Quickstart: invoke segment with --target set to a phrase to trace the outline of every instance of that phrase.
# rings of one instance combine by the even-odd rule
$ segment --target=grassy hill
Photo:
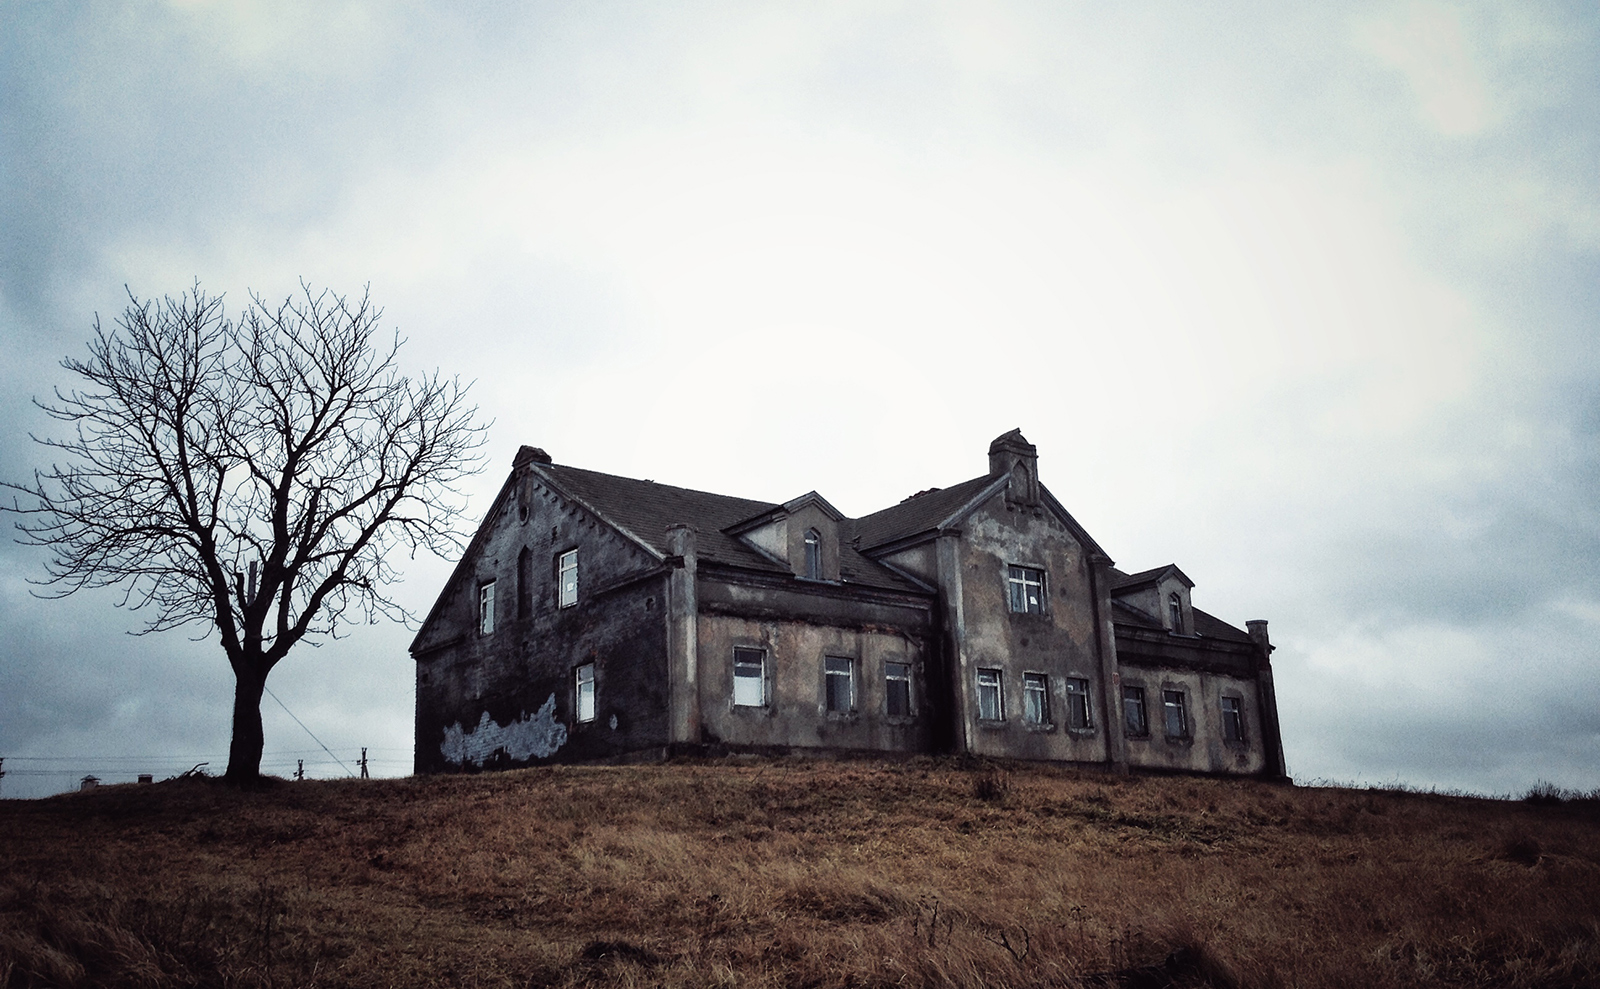
[[[196,779],[0,804],[0,985],[252,986],[1229,986],[1600,986],[1600,814],[1593,800],[1536,804],[1399,792],[1277,787],[1252,781],[1134,777],[922,760],[896,764],[785,762],[542,769],[471,777],[290,783],[248,795]]]

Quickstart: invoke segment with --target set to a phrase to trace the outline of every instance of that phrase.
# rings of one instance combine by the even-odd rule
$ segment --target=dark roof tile
[[[996,479],[994,475],[984,475],[950,487],[916,495],[896,505],[856,520],[855,525],[862,549],[869,549],[934,528],[965,505],[987,485]]]

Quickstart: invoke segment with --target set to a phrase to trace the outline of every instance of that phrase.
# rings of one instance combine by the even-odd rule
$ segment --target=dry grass
[[[788,762],[543,769],[475,777],[286,784],[245,795],[199,779],[0,805],[0,986],[572,986],[1405,986],[1600,986],[1600,816],[1592,800],[1534,804],[1397,792],[1282,788],[1249,781],[1135,778],[924,760],[898,764]]]

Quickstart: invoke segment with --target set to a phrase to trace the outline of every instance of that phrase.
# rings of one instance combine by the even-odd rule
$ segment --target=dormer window
[[[1168,601],[1171,630],[1173,634],[1183,634],[1184,630],[1182,597],[1176,591],[1169,595]]]
[[[804,536],[804,554],[805,576],[814,580],[822,578],[822,554],[821,535],[815,528],[807,530]]]

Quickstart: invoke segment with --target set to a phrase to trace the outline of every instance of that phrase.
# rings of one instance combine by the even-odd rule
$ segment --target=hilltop
[[[998,767],[927,759],[901,763],[727,762],[625,767],[558,767],[476,776],[279,784],[262,793],[237,793],[209,780],[183,780],[0,805],[0,985],[217,986],[936,986],[1402,986],[1571,986],[1600,984],[1600,818],[1593,801],[1537,804],[1405,792],[1298,788],[1241,780],[1109,776],[1037,767]]]

